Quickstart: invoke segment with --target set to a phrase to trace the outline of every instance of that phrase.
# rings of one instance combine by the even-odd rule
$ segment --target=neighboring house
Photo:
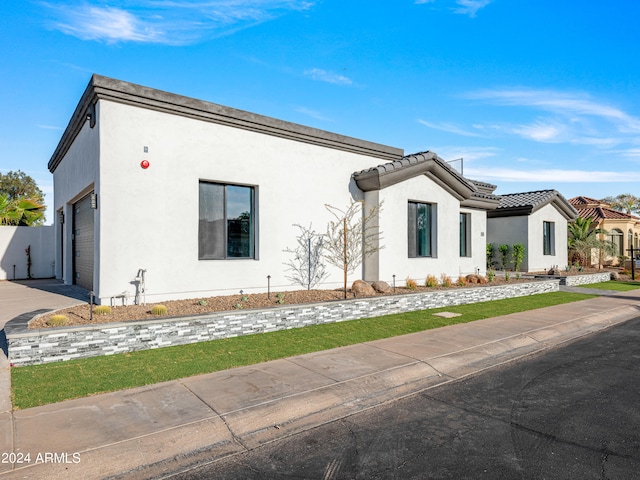
[[[640,218],[636,216],[612,209],[610,204],[592,198],[581,196],[570,198],[569,202],[577,210],[579,217],[592,219],[592,227],[605,230],[607,239],[615,245],[617,251],[616,255],[605,259],[605,263],[618,264],[618,256],[623,256],[630,257],[630,250],[631,246],[637,250],[640,246],[639,240],[640,234]]]
[[[529,272],[548,270],[554,266],[563,267],[568,264],[567,237],[567,223],[576,219],[578,214],[568,201],[556,190],[542,190],[539,191],[501,195],[498,208],[488,213],[488,235],[487,242],[495,244],[496,252],[499,245],[504,244],[511,246],[517,242],[525,246],[525,257],[520,271]]]
[[[406,156],[401,149],[373,143],[108,78],[93,75],[48,165],[54,177],[54,198],[56,214],[56,277],[94,292],[98,302],[105,303],[117,295],[144,296],[150,301],[267,291],[301,288],[289,280],[286,264],[293,256],[283,250],[297,246],[298,224],[324,233],[331,216],[324,205],[345,208],[353,201],[365,201],[365,208],[383,205],[377,219],[382,233],[381,250],[349,278],[403,283],[408,276],[422,283],[427,274],[457,276],[485,271],[486,212],[498,207],[499,198],[491,193],[495,187],[467,180],[432,152]],[[335,288],[342,285],[342,271],[328,264],[329,277],[317,288]]]

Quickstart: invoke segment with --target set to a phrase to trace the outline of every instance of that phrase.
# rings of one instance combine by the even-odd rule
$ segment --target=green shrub
[[[150,313],[153,315],[161,316],[167,314],[167,307],[164,305],[155,305],[151,308]]]
[[[415,290],[417,289],[417,285],[416,281],[409,277],[406,278],[405,284],[406,288],[410,290]]]
[[[428,287],[433,288],[438,286],[438,281],[437,279],[434,275],[428,274],[425,281],[425,286]]]
[[[107,315],[111,313],[111,307],[107,305],[99,305],[94,308],[94,313],[98,315]]]
[[[277,297],[276,303],[279,304],[284,304],[285,302],[285,296],[283,293],[279,293],[275,296]]]
[[[198,301],[198,305],[203,306],[207,306],[208,302],[205,299],[201,299]]]
[[[52,315],[46,322],[47,325],[51,327],[55,327],[62,326],[66,325],[69,321],[68,317],[64,315]]]
[[[494,280],[495,276],[495,272],[493,269],[489,269],[488,271],[487,269],[487,278],[489,282],[492,282]]]

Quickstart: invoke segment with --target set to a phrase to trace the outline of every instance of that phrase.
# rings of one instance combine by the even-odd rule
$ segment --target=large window
[[[471,257],[470,236],[470,221],[471,213],[460,213],[459,217],[459,221],[460,225],[459,227],[460,257]]]
[[[199,259],[255,258],[254,210],[254,188],[250,187],[206,182],[200,182],[199,187]]]
[[[543,224],[543,255],[555,255],[555,226],[554,222],[548,222],[544,221]]]
[[[623,248],[623,232],[619,229],[615,228],[610,231],[609,238],[610,242],[614,245],[615,249],[614,256],[624,255]]]
[[[409,202],[408,207],[408,253],[410,258],[417,257],[431,257],[435,256],[433,219],[435,211],[435,205],[425,203]]]

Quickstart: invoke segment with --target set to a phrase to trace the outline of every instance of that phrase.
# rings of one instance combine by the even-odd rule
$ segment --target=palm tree
[[[568,242],[570,257],[576,258],[579,264],[583,266],[590,266],[592,257],[592,253],[595,248],[598,252],[598,265],[601,269],[603,257],[615,254],[616,250],[615,245],[610,241],[606,240],[607,231],[600,228],[592,228],[592,218],[579,217],[573,223],[568,224],[568,231],[569,235]]]
[[[45,206],[40,204],[33,200],[29,199],[24,199],[10,200],[9,196],[5,194],[0,194],[0,225],[23,226],[32,226],[37,224],[43,218]]]
[[[606,197],[603,201],[610,204],[612,209],[630,214],[639,213],[640,211],[640,198],[637,197],[629,193],[624,194],[620,194],[615,197]]]

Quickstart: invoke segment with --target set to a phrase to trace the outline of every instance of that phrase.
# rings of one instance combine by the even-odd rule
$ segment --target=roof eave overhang
[[[471,196],[471,197],[462,201],[461,204],[462,207],[471,208],[481,209],[489,211],[492,211],[498,208],[500,202],[499,198],[493,198],[493,199]]]
[[[444,161],[440,159],[436,154],[430,152],[430,156],[426,158],[418,163],[402,167],[402,168],[389,171],[385,171],[379,168],[364,172],[360,172],[354,175],[354,179],[359,189],[365,192],[380,190],[418,176],[425,175],[460,201],[469,199],[476,190],[472,184],[462,177],[458,175],[450,168],[444,165]]]
[[[170,114],[233,127],[297,141],[369,156],[388,161],[398,160],[405,154],[401,149],[296,124],[204,101],[146,87],[94,74],[83,94],[61,139],[48,164],[49,170],[53,173],[84,125],[91,110],[99,100],[106,100]]]

